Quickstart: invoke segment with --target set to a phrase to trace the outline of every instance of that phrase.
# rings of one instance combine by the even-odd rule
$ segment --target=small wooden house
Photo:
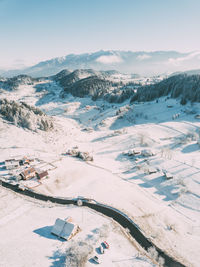
[[[151,166],[148,168],[148,174],[152,174],[157,172],[157,169]]]
[[[37,178],[39,179],[46,178],[48,175],[48,171],[46,170],[37,170],[36,173]]]
[[[170,173],[168,172],[164,172],[166,173],[164,174],[167,180],[174,178],[172,177],[174,176]]]
[[[25,169],[24,171],[20,173],[20,177],[21,176],[23,180],[27,180],[32,178],[35,177],[36,173],[35,169],[32,167]]]
[[[164,170],[163,169],[163,173],[166,179],[168,180],[173,178],[173,175],[170,173]]]

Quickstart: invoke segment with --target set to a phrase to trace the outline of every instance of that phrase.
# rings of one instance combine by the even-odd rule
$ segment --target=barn
[[[37,170],[36,173],[37,178],[39,179],[46,178],[48,175],[48,171],[46,170]]]

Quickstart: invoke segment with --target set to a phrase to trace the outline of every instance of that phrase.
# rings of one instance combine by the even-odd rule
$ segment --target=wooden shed
[[[40,179],[44,178],[48,176],[48,171],[46,170],[37,170],[36,173],[37,178]]]

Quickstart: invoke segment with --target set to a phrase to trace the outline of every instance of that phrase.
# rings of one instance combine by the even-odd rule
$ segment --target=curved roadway
[[[81,206],[86,206],[94,210],[114,219],[116,221],[123,227],[128,229],[131,236],[146,250],[151,247],[155,247],[156,251],[158,252],[158,256],[162,257],[166,261],[164,266],[175,267],[183,267],[186,265],[181,264],[157,247],[147,238],[144,235],[139,228],[127,215],[116,209],[110,206],[104,205],[93,200],[85,199],[83,198],[81,202]],[[49,201],[60,204],[65,205],[73,204],[74,205],[79,205],[80,202],[78,202],[79,198],[75,199],[59,198],[56,197],[43,195],[27,189],[21,189],[18,185],[14,185],[0,180],[1,185],[14,191],[21,194],[40,200],[45,201]]]

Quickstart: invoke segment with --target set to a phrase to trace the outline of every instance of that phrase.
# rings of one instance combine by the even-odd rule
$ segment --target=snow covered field
[[[1,205],[0,214],[0,233],[1,237],[0,244],[0,253],[1,261],[0,266],[4,267],[41,266],[64,266],[68,248],[73,245],[80,244],[84,242],[91,246],[93,251],[89,256],[90,259],[97,254],[102,262],[101,266],[134,266],[142,266],[147,267],[152,266],[150,259],[146,257],[142,251],[140,253],[134,243],[129,241],[126,235],[118,225],[110,220],[86,208],[69,206],[65,207],[41,202],[26,198],[25,199],[6,189],[0,188]],[[51,234],[51,230],[56,218],[64,219],[69,216],[72,217],[76,223],[80,226],[81,230],[73,239],[67,242],[62,240]],[[98,255],[98,248],[101,243],[105,238],[111,247],[102,255]],[[85,266],[89,267],[94,265],[92,260],[88,260]],[[75,255],[79,252],[77,247]],[[80,254],[82,253],[80,249]]]
[[[88,98],[76,98],[69,96],[63,100],[58,98],[61,88],[51,82],[48,87],[49,94],[42,92],[35,94],[33,86],[22,86],[14,93],[8,92],[0,96],[36,105],[54,118],[56,127],[52,132],[33,132],[26,130],[0,119],[0,162],[19,155],[37,157],[48,163],[54,162],[55,168],[49,171],[49,178],[45,180],[35,190],[50,195],[69,197],[84,196],[115,207],[123,211],[133,219],[147,236],[158,246],[186,266],[199,266],[200,254],[200,166],[199,138],[200,120],[195,118],[193,113],[200,114],[200,104],[181,106],[177,100],[163,98],[158,101],[136,104],[110,104],[99,100],[95,103]],[[79,220],[80,214],[76,208],[50,207],[42,207],[21,199],[18,207],[20,215],[16,215],[17,220],[9,219],[13,211],[9,212],[8,206],[12,208],[13,202],[9,196],[5,203],[10,203],[4,210],[6,217],[2,219],[5,223],[1,231],[7,241],[0,244],[1,252],[7,255],[5,261],[10,260],[10,266],[14,266],[15,261],[11,262],[10,252],[16,251],[16,256],[26,250],[28,243],[34,242],[38,257],[31,257],[31,251],[22,254],[18,266],[26,266],[27,261],[31,259],[36,267],[40,260],[45,262],[43,266],[55,266],[51,262],[61,260],[56,253],[62,246],[59,240],[40,236],[33,230],[52,225],[57,216],[65,216],[66,210]],[[90,231],[105,224],[110,225],[111,241],[115,239],[123,246],[113,249],[113,257],[104,257],[115,266],[151,266],[146,260],[138,261],[133,259],[138,253],[135,249],[123,235],[116,233],[114,227],[107,219],[88,210],[84,210],[85,224],[81,227],[86,236],[87,221],[93,221],[90,225]],[[67,150],[76,146],[81,151],[87,151],[93,155],[95,161],[87,163],[65,154]],[[21,230],[17,234],[18,238],[13,234],[7,238],[6,233],[13,231],[17,228]],[[129,151],[134,149],[140,152],[136,155],[126,155]],[[1,168],[0,175],[5,178],[10,174]],[[17,244],[19,236],[26,236],[23,243]],[[174,178],[167,180],[164,173],[170,173]],[[145,152],[151,152],[153,156],[144,156]],[[20,251],[11,249],[12,246],[20,248]],[[129,262],[119,260],[133,258]],[[37,220],[32,220],[33,215]],[[88,267],[93,263],[88,262]],[[112,262],[111,258],[116,260]]]

